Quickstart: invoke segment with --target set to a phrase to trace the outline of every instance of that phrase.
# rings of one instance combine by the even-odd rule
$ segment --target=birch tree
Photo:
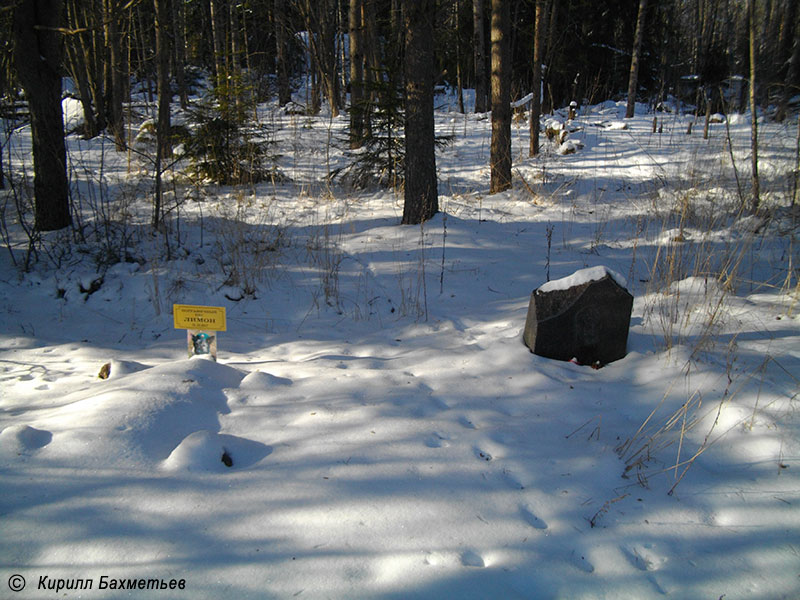
[[[626,112],[625,118],[634,118],[635,108],[636,95],[638,87],[638,81],[640,54],[644,32],[647,0],[640,0],[632,53],[628,86],[628,92]]]

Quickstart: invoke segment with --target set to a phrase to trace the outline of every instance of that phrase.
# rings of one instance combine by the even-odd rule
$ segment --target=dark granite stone
[[[627,340],[633,301],[633,296],[611,276],[607,274],[597,280],[581,283],[565,289],[554,289],[547,291],[535,290],[531,296],[523,337],[524,342],[535,354],[545,357],[568,361],[574,358],[581,364],[601,366],[624,357],[626,353]]]

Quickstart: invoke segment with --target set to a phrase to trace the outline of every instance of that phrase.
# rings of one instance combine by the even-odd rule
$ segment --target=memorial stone
[[[580,270],[566,278],[549,282],[534,291],[531,295],[523,337],[525,343],[531,351],[540,356],[567,361],[574,360],[581,364],[598,367],[625,357],[633,298],[626,288],[624,278],[603,266]]]

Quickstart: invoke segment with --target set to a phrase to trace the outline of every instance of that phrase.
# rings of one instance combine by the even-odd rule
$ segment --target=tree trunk
[[[508,32],[510,20],[509,3],[505,0],[492,0],[491,43],[491,83],[492,135],[490,155],[490,166],[491,174],[490,193],[500,192],[510,188],[512,184],[511,173],[511,119],[510,96],[510,63],[508,55]]]
[[[635,113],[635,108],[636,94],[638,87],[638,78],[640,53],[644,31],[647,0],[640,0],[639,4],[638,15],[634,38],[628,86],[628,94],[626,112],[625,118],[633,118]]]
[[[169,4],[171,0],[154,0],[155,16],[157,74],[158,96],[158,113],[156,129],[157,142],[155,172],[156,176],[156,193],[153,216],[153,226],[157,227],[160,223],[163,204],[162,183],[163,163],[171,155],[170,124],[170,110],[171,94],[169,68],[171,54],[168,34],[170,9]]]
[[[340,78],[338,87],[339,97],[339,108],[342,109],[347,106],[347,93],[348,87],[347,83],[349,74],[346,67],[348,58],[347,49],[345,46],[345,40],[349,35],[348,27],[346,26],[344,9],[341,2],[336,2],[336,17],[337,21],[336,34],[338,48],[337,53],[337,58],[341,65],[339,73]],[[395,2],[398,0],[391,0]]]
[[[185,68],[186,62],[186,36],[185,13],[185,4],[183,0],[179,0],[172,3],[173,21],[173,35],[174,43],[173,47],[174,67],[176,86],[181,108],[186,109],[188,106],[188,92],[186,84]]]
[[[104,9],[104,27],[107,47],[109,54],[107,66],[109,70],[108,83],[108,109],[107,120],[109,129],[114,138],[116,151],[124,151],[126,147],[124,125],[123,98],[125,87],[124,81],[125,69],[123,65],[122,37],[119,33],[119,27],[120,9],[118,0],[105,0]]]
[[[365,86],[363,90],[364,109],[363,113],[364,129],[365,136],[368,138],[372,137],[373,125],[373,115],[376,105],[382,101],[391,102],[389,98],[379,99],[379,95],[388,93],[383,78],[385,71],[381,57],[381,49],[379,45],[376,8],[377,0],[361,0],[362,10],[362,43],[364,59],[364,74]]]
[[[550,13],[548,19],[547,28],[548,34],[546,47],[547,52],[543,57],[543,61],[547,65],[547,69],[544,74],[543,79],[543,86],[545,90],[550,90],[551,78],[552,73],[551,64],[555,59],[557,48],[556,40],[558,31],[557,25],[559,18],[559,7],[562,0],[550,0]],[[543,112],[550,112],[554,109],[552,93],[548,93],[545,97],[545,102],[543,108]]]
[[[276,64],[278,87],[278,96],[279,106],[284,106],[291,101],[291,88],[289,79],[287,38],[286,29],[285,0],[274,0],[274,15],[276,46]]]
[[[350,0],[349,9],[349,31],[350,75],[350,148],[354,149],[362,146],[364,138],[364,67],[362,16],[362,8],[363,0]]]
[[[335,9],[328,0],[321,4],[322,16],[320,36],[320,68],[323,81],[324,92],[328,100],[332,116],[336,118],[339,114],[339,99],[337,69],[336,48]]]
[[[798,72],[800,69],[800,39],[795,37],[793,43],[793,47],[788,66],[780,101],[776,115],[776,121],[781,122],[785,119],[788,109],[789,102],[792,96],[797,93]],[[797,31],[797,24],[793,23],[791,24],[786,24],[786,27],[790,27],[792,31]]]
[[[226,91],[227,85],[227,71],[225,63],[225,44],[223,0],[210,0],[210,10],[212,34],[212,40],[214,52],[215,78],[215,82],[217,90],[217,94],[223,97],[227,95]]]
[[[34,170],[35,226],[38,231],[50,231],[64,228],[70,224],[69,190],[66,169],[66,155],[61,97],[61,79],[62,37],[60,32],[63,4],[61,0],[21,0],[15,7],[13,25],[17,74],[25,91],[30,109]]]
[[[230,2],[228,6],[228,37],[230,44],[227,50],[229,56],[228,79],[229,97],[235,111],[237,121],[244,119],[245,95],[245,88],[242,76],[242,62],[243,46],[239,12],[241,8],[237,2]]]
[[[457,89],[457,95],[458,109],[461,114],[465,113],[463,93],[463,81],[462,70],[460,26],[460,0],[455,0],[454,4],[455,22],[456,67]]]
[[[475,113],[484,113],[488,111],[488,100],[486,74],[486,55],[484,29],[484,0],[473,0],[474,44],[475,89]]]
[[[755,0],[748,0],[749,55],[750,67],[750,76],[749,97],[751,116],[751,161],[752,183],[752,211],[757,212],[760,202],[760,186],[758,168],[758,134],[756,94],[756,27]]]
[[[418,224],[431,218],[438,210],[437,180],[436,173],[433,101],[434,91],[434,38],[435,0],[407,0],[405,10],[406,39],[405,50],[405,101],[406,105],[405,126],[405,172],[403,224]]]
[[[97,117],[92,101],[92,96],[90,83],[89,66],[85,50],[86,46],[84,39],[85,32],[78,32],[82,28],[76,0],[67,0],[66,5],[67,24],[68,28],[79,33],[74,33],[67,38],[64,45],[67,70],[77,85],[85,119],[84,136],[89,139],[93,138],[100,133]]]
[[[335,118],[339,113],[338,84],[336,64],[335,30],[335,15],[329,0],[313,2],[306,0],[301,6],[306,23],[306,28],[309,33],[309,50],[312,61],[311,69],[316,75],[315,81],[319,82],[331,109],[332,114]],[[319,91],[312,91],[312,113],[317,114],[320,108]]]
[[[530,139],[529,152],[529,156],[533,157],[538,155],[539,151],[539,142],[542,88],[542,42],[544,31],[544,0],[536,0],[535,5],[535,23],[532,86],[533,100],[532,98],[529,125],[529,133]]]

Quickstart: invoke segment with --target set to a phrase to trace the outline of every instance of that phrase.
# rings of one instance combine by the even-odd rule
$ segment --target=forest
[[[152,597],[156,586],[176,599],[332,598],[344,600],[725,598],[795,600],[800,596],[800,74],[800,7],[791,0],[1,0],[0,34],[0,587],[33,598],[52,592],[89,598]],[[611,282],[618,292],[612,320],[594,304],[564,311],[592,344],[608,342],[602,326],[614,319],[617,353],[602,360],[531,352],[528,321],[536,294]],[[554,343],[570,341],[559,313]]]
[[[7,0],[0,14],[0,109],[9,127],[28,110],[32,118],[36,207],[31,231],[62,229],[72,220],[59,113],[63,80],[70,81],[69,93],[80,101],[84,114],[80,133],[88,138],[108,134],[120,152],[131,146],[131,130],[139,126],[131,98],[138,90],[153,109],[155,143],[153,225],[163,216],[162,174],[183,157],[220,183],[253,181],[273,173],[262,150],[241,132],[257,105],[275,97],[286,111],[316,116],[324,103],[332,116],[349,114],[349,147],[370,149],[358,160],[356,183],[376,176],[383,184],[409,182],[407,222],[420,222],[435,213],[433,101],[435,90],[454,90],[464,112],[463,89],[475,90],[474,111],[493,113],[492,191],[510,187],[510,103],[530,98],[530,155],[538,153],[540,116],[571,103],[578,107],[604,100],[628,99],[628,118],[637,100],[657,111],[674,98],[697,113],[736,112],[763,106],[776,121],[784,121],[800,82],[797,2],[793,0],[678,0],[648,4],[647,0],[571,1],[450,0],[405,3],[400,0],[243,1],[223,0]],[[181,127],[170,122],[175,98],[186,115]],[[418,150],[405,165],[405,144]],[[180,158],[172,152],[179,143],[185,154]],[[39,61],[31,58],[32,47],[39,47]],[[754,151],[754,181],[757,185],[757,157]]]

